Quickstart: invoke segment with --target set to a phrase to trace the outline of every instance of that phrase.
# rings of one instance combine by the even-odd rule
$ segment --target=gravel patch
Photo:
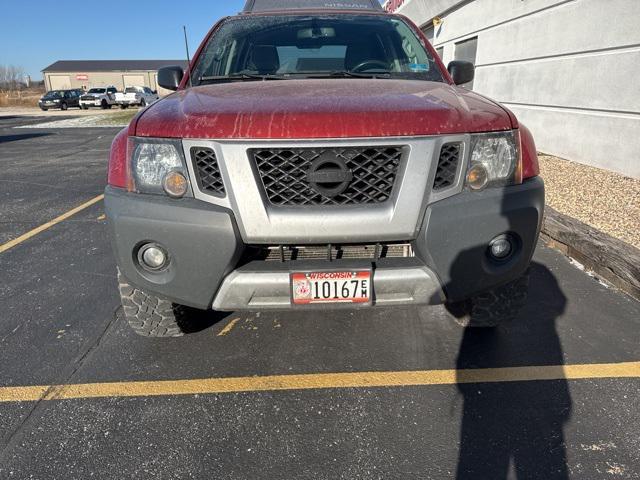
[[[640,248],[640,180],[629,178],[622,175],[543,154],[539,154],[541,174],[545,181],[547,204],[562,213],[577,219],[614,237]]]

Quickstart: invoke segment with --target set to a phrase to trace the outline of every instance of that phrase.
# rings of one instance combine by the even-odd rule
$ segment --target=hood
[[[495,103],[470,91],[443,83],[419,81],[395,80],[331,79],[327,80],[303,79],[295,80],[244,82],[207,85],[180,91],[155,104],[144,112],[132,126],[131,133],[140,136],[175,138],[240,139],[339,138],[401,136],[414,136],[507,130],[514,127],[506,110]]]

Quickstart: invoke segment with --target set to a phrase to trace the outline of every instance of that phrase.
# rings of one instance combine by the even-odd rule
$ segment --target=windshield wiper
[[[312,72],[299,73],[303,75],[307,78],[317,79],[324,78],[355,78],[370,79],[387,78],[391,78],[391,72],[367,73],[363,73],[344,70],[339,71],[321,72],[314,73]]]
[[[265,81],[270,80],[283,80],[287,78],[279,75],[269,74],[255,74],[243,72],[242,73],[232,74],[234,75],[212,76],[203,76],[199,78],[199,83],[208,82],[221,82],[232,81],[255,80]]]
[[[387,71],[377,72],[379,73],[372,73],[356,72],[344,70],[342,71],[333,71],[328,73],[327,76],[334,77],[357,78],[391,78],[391,73]]]

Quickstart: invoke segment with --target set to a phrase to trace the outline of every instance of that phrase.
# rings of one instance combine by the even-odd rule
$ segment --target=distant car
[[[117,88],[113,86],[108,87],[93,88],[80,97],[80,107],[86,110],[90,107],[99,107],[103,109],[110,109],[115,103],[115,95],[117,92]]]
[[[131,86],[126,88],[124,92],[120,93],[116,93],[115,98],[116,103],[123,109],[125,109],[132,105],[144,107],[153,103],[159,99],[159,95],[147,87]]]
[[[65,111],[71,107],[81,108],[79,101],[83,92],[79,89],[73,89],[71,90],[56,90],[50,91],[41,97],[38,104],[41,110],[46,111],[50,109],[59,109]]]

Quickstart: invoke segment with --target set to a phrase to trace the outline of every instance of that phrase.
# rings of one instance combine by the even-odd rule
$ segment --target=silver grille
[[[271,204],[279,206],[378,204],[390,199],[398,174],[404,150],[402,146],[366,146],[328,149],[303,148],[287,149],[250,149],[249,154],[255,163],[266,195]],[[328,154],[343,164],[351,174],[351,180],[344,191],[334,196],[329,197],[317,190],[308,180],[308,174],[315,161]]]

